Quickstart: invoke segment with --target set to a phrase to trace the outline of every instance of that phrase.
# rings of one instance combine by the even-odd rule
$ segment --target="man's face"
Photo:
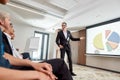
[[[2,25],[7,33],[10,34],[10,35],[14,33],[14,29],[12,25],[11,26],[11,22],[9,18],[5,18],[5,19],[2,23]]]
[[[13,26],[11,22],[10,27],[12,28],[9,29],[9,33],[11,37],[11,39],[14,39],[15,35],[14,31],[15,33]]]
[[[10,27],[10,23],[11,23],[9,18],[5,18],[4,22],[3,20],[3,26],[6,28],[4,29],[9,29]]]
[[[4,28],[5,26],[5,31],[9,34],[12,32],[13,28],[11,25],[11,22],[9,18],[5,18],[5,20],[3,24]]]
[[[10,22],[9,18],[4,18],[6,19],[1,19],[0,22],[1,28],[4,28],[4,30],[8,29],[10,25]]]
[[[63,23],[62,25],[62,29],[66,29],[67,25],[68,24]]]
[[[8,33],[11,37],[11,39],[14,39],[15,35],[14,33],[14,29],[12,24],[9,18],[6,18],[3,22],[2,24],[6,33]]]

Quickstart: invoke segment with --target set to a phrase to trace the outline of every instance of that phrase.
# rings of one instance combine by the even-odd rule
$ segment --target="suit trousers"
[[[65,64],[64,60],[60,59],[53,59],[44,61],[42,61],[48,63],[52,65],[54,76],[55,74],[58,78],[58,80],[73,80],[72,76],[71,76],[70,72],[67,67],[66,62]],[[35,70],[31,67],[18,67],[20,68],[16,67],[12,67],[15,69],[24,70]]]
[[[70,47],[66,46],[66,47],[60,49],[61,53],[61,57],[64,61],[65,53],[66,51],[67,54],[69,66],[70,73],[71,72],[73,72],[72,62],[71,55],[71,51]]]

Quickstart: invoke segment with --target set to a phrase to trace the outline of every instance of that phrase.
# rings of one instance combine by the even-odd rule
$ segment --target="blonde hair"
[[[7,18],[9,18],[9,14],[5,12],[0,12],[0,20],[2,20],[2,21],[6,19]]]

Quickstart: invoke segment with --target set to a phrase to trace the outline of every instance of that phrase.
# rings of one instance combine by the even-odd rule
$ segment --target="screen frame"
[[[86,39],[87,37],[87,29],[88,29],[101,26],[104,25],[111,24],[112,23],[119,22],[120,21],[120,17],[118,18],[117,18],[103,22],[92,25],[86,27]],[[115,55],[111,54],[113,55],[109,54],[93,54],[87,53],[87,38],[86,41],[86,55],[101,56],[113,56],[118,57],[119,56],[120,58],[120,55]]]

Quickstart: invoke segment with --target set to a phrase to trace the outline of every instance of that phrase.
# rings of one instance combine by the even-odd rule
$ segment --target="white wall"
[[[78,54],[79,46],[78,48],[79,44],[79,41],[70,41],[71,49],[72,55],[72,59],[73,63],[77,63],[78,59]],[[79,38],[80,35],[79,32],[72,32],[72,36],[76,38]]]
[[[87,56],[86,59],[86,65],[87,65],[91,66],[105,69],[115,71],[120,72],[120,57],[104,56]]]
[[[19,48],[20,52],[24,52],[25,46],[26,46],[26,42],[28,39],[29,38],[33,36],[34,36],[34,30],[35,30],[37,29],[27,26],[29,25],[24,25],[20,24],[16,25],[13,24],[15,31],[15,35],[16,33],[15,38],[13,42],[14,46],[17,48]]]
[[[50,37],[50,41],[49,44],[50,42],[49,47],[49,59],[57,58],[56,57],[56,45],[55,41],[56,37],[56,33],[51,33]]]

